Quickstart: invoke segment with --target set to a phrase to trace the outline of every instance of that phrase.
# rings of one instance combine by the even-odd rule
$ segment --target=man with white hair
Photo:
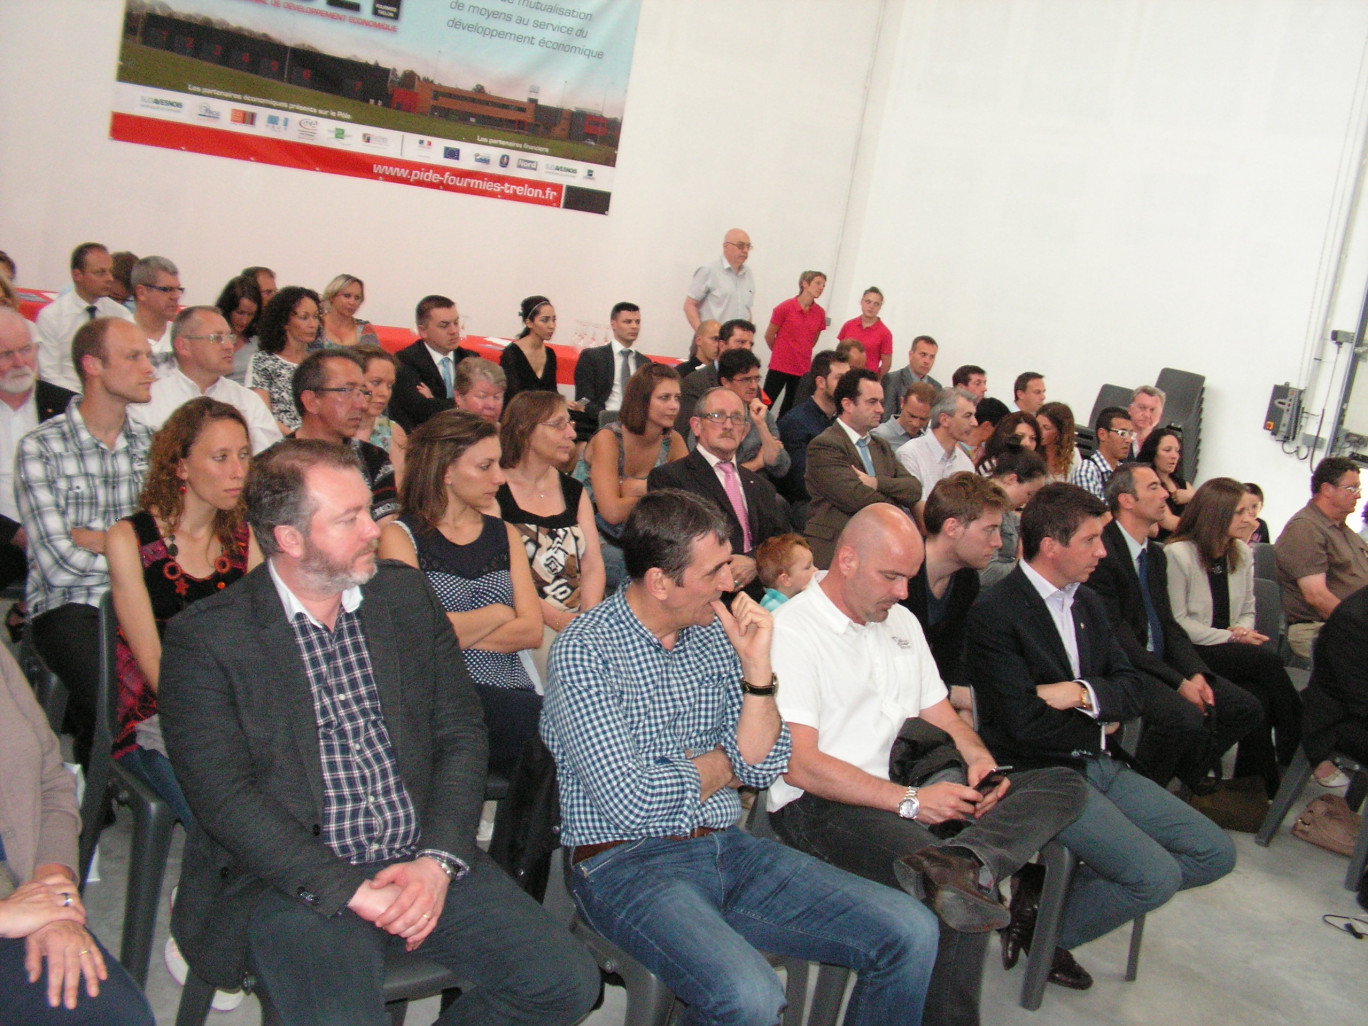
[[[63,412],[76,393],[37,379],[37,348],[33,341],[28,321],[16,311],[0,306],[0,589],[24,578],[27,572],[26,537],[20,524],[15,489],[15,457],[20,439],[40,424]],[[16,628],[23,622],[23,612],[9,618]]]
[[[755,294],[755,278],[746,263],[752,248],[750,238],[744,230],[733,228],[724,235],[721,260],[702,265],[695,272],[682,307],[690,326],[696,331],[701,321],[712,320],[723,322],[733,319],[750,320]]]
[[[1131,454],[1133,458],[1138,455],[1148,436],[1161,422],[1166,401],[1166,394],[1157,387],[1150,385],[1141,385],[1131,393],[1128,409],[1134,433],[1131,444]]]

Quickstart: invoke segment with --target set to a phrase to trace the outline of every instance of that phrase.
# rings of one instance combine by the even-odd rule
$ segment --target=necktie
[[[865,469],[865,472],[871,476],[877,476],[868,449],[868,441],[867,437],[862,437],[856,442],[856,446]]]
[[[619,384],[620,394],[624,396],[628,381],[632,375],[631,360],[631,354],[630,350],[624,349],[621,355],[621,366],[619,374]]]
[[[452,368],[452,358],[449,353],[441,359],[440,364],[441,373],[443,378],[446,398],[453,398],[453,386],[454,382]]]
[[[1151,593],[1148,575],[1148,546],[1141,551],[1137,560],[1137,568],[1142,596],[1148,621],[1149,643],[1147,647],[1157,657],[1162,659],[1164,652],[1164,637],[1159,619]]]
[[[89,319],[92,320],[97,316],[98,310],[97,306],[93,305],[90,305],[85,307]]]
[[[748,552],[753,548],[748,516],[736,468],[731,461],[720,461],[716,466],[723,474],[725,491],[736,516],[742,526],[743,534],[743,550]]]

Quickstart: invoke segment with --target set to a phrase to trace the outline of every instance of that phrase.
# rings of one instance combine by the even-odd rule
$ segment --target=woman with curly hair
[[[117,654],[119,720],[114,741],[114,756],[141,776],[187,826],[191,816],[165,753],[157,713],[161,641],[166,622],[184,608],[227,587],[260,559],[245,522],[242,492],[251,454],[247,425],[238,409],[204,396],[181,405],[154,437],[138,511],[111,526],[106,543],[113,602],[119,626]]]
[[[268,405],[283,434],[288,435],[300,427],[301,417],[295,406],[292,385],[295,370],[311,350],[318,347],[320,301],[317,292],[300,286],[286,286],[275,294],[258,317],[258,351],[249,362],[246,385],[256,391]]]
[[[1036,414],[1041,444],[1037,450],[1045,460],[1050,481],[1067,483],[1082,460],[1076,446],[1076,424],[1071,408],[1063,402],[1046,402]]]
[[[1001,418],[985,444],[977,465],[980,474],[991,475],[998,459],[1006,452],[1037,451],[1040,446],[1040,431],[1033,416],[1023,412],[1013,412]]]
[[[240,384],[245,384],[246,374],[251,358],[259,349],[255,340],[257,320],[263,306],[259,287],[253,277],[241,276],[228,281],[214,304],[229,325],[234,338],[234,363],[230,378]]]

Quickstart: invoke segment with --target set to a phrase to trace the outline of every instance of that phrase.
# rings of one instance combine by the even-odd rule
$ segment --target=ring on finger
[[[64,907],[72,906],[73,901],[72,896],[68,893],[63,892],[63,900],[60,904]]]

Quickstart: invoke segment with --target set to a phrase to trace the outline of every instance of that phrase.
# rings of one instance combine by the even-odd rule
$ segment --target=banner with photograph
[[[603,214],[608,212],[641,0],[127,0],[111,130],[114,139],[322,172]]]

